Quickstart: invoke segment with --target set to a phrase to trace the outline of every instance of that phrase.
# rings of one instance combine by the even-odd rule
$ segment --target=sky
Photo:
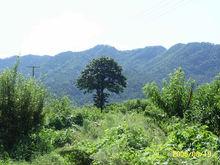
[[[220,0],[0,0],[0,59],[14,55],[24,55],[28,54],[43,55],[55,55],[64,51],[81,51],[93,47],[98,44],[104,44],[113,46],[120,50],[125,50],[139,48],[156,45],[161,45],[168,48],[177,43],[200,42],[208,42],[220,44],[220,9]]]

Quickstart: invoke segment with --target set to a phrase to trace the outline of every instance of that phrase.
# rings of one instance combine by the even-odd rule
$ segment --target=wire
[[[170,7],[165,9],[166,10],[161,10],[157,13],[153,14],[155,13],[148,14],[148,21],[150,24],[152,20],[153,21],[157,20],[167,14],[177,9],[181,6],[188,3],[189,2],[193,0],[182,0],[180,1],[179,1],[175,3],[173,3]],[[149,17],[150,16],[152,17]]]
[[[171,6],[173,7],[169,9],[164,11],[165,12],[160,12],[162,13],[158,15],[155,19],[157,19],[173,11],[177,9],[181,6],[186,4],[192,0],[187,0],[189,1],[185,0],[181,1],[183,2],[177,3],[173,6]]]
[[[165,6],[165,9],[167,5],[168,6],[174,2],[173,0],[162,0],[158,2],[153,5],[149,8],[144,10],[135,16],[139,16],[148,15],[152,13],[158,12],[159,11],[157,10],[161,8],[162,10]]]

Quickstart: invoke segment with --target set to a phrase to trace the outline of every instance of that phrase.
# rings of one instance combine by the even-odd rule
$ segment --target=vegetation
[[[109,164],[135,164],[139,165],[152,164],[211,164],[215,165],[220,163],[219,155],[220,147],[219,138],[220,82],[219,75],[211,83],[195,86],[194,80],[187,80],[185,74],[181,68],[175,70],[163,84],[162,88],[155,83],[146,84],[143,89],[147,98],[130,100],[124,102],[109,104],[104,107],[102,112],[94,106],[89,106],[77,107],[67,97],[59,98],[51,98],[51,96],[45,94],[45,89],[34,80],[25,78],[18,73],[16,68],[4,71],[0,75],[0,126],[1,130],[0,143],[0,164],[12,165],[30,165],[41,164],[68,165],[72,164],[81,165],[92,164],[96,165]],[[12,128],[14,132],[9,132]],[[12,144],[11,136],[14,140]]]
[[[17,73],[17,65],[11,70],[5,70],[0,76],[0,143],[2,148],[10,154],[16,148],[16,144],[21,140],[26,137],[30,134],[39,130],[42,125],[43,121],[43,108],[45,100],[45,92],[44,88],[32,79],[24,79],[21,75]]]
[[[186,111],[189,110],[192,102],[193,89],[194,83],[193,81],[186,81],[185,75],[181,68],[177,69],[174,73],[170,75],[169,80],[169,81],[164,80],[162,89],[160,92],[159,86],[157,86],[155,82],[145,85],[143,90],[149,99],[160,108],[167,112],[168,116],[177,116],[183,118]]]
[[[126,79],[122,74],[122,67],[117,64],[113,59],[106,57],[100,57],[102,58],[95,59],[90,62],[91,63],[86,66],[86,68],[82,73],[80,77],[78,78],[77,83],[78,88],[85,91],[86,92],[91,93],[94,89],[96,92],[93,97],[94,103],[94,105],[102,110],[103,110],[109,94],[107,91],[116,93],[117,94],[123,91],[123,88],[127,87],[126,86]]]
[[[106,55],[114,59],[123,69],[123,74],[127,79],[127,86],[124,90],[124,92],[118,95],[112,95],[108,98],[109,103],[124,101],[129,99],[144,98],[144,95],[142,89],[145,83],[154,81],[162,87],[162,80],[175,69],[181,66],[185,73],[188,79],[190,75],[198,84],[211,82],[220,70],[220,45],[217,45],[209,43],[190,43],[186,44],[177,44],[167,49],[161,46],[148,46],[148,47],[131,50],[122,51],[110,46],[104,45],[98,45],[93,48],[80,52],[73,52],[69,51],[60,53],[55,56],[39,56],[29,55],[20,57],[21,64],[19,69],[24,75],[31,76],[31,69],[25,66],[41,66],[35,71],[36,78],[40,80],[44,83],[48,90],[61,97],[66,95],[76,102],[79,106],[93,103],[93,98],[92,94],[85,94],[73,85],[87,64],[93,59]],[[10,58],[0,59],[0,71],[8,67],[13,66],[16,60],[15,56]]]
[[[190,119],[196,121],[198,121],[203,124],[209,126],[210,130],[217,134],[218,135],[220,135],[220,88],[220,74],[215,77],[215,80],[210,83],[209,83],[199,86],[200,87],[196,90],[195,95],[193,101],[193,106],[190,112]]]

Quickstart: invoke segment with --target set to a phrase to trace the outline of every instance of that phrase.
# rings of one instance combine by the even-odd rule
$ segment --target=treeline
[[[17,72],[17,65],[12,69],[6,70],[0,73],[0,164],[7,164],[84,164],[160,164],[164,163],[169,164],[215,164],[219,163],[219,152],[220,146],[219,142],[220,120],[220,76],[217,76],[212,82],[198,86],[194,80],[186,80],[183,70],[180,68],[176,70],[166,79],[161,88],[154,82],[146,84],[143,88],[146,98],[126,101],[121,103],[107,104],[103,111],[93,106],[85,106],[80,108],[73,105],[67,97],[59,98],[52,98],[41,83],[31,78],[26,78]],[[185,154],[174,155],[178,152]]]
[[[209,127],[210,131],[220,136],[220,74],[216,76],[214,80],[210,83],[205,84],[197,86],[195,81],[191,79],[190,80],[186,80],[183,70],[180,68],[170,75],[169,79],[164,81],[163,84],[162,89],[155,83],[150,83],[145,85],[143,89],[147,97],[158,107],[164,110],[169,117],[174,116],[180,117],[192,122],[200,123]]]

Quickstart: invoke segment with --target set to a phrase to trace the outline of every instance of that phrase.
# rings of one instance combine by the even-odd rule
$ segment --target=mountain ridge
[[[159,47],[163,48],[168,51],[169,50],[174,49],[172,48],[180,45],[201,44],[208,44],[213,45],[220,46],[220,44],[216,44],[209,42],[190,42],[188,43],[178,43],[173,45],[168,48],[168,49],[161,45],[146,46],[141,48],[128,49],[122,50],[118,49],[113,46],[105,44],[98,44],[90,48],[84,50],[78,51],[65,51],[58,53],[54,55],[45,55],[29,54],[21,55],[20,57],[28,56],[45,57],[52,57],[59,56],[66,53],[81,53],[89,51],[95,49],[103,48],[107,48],[111,49],[109,48],[116,50],[120,52],[128,52],[140,50],[147,48],[155,47]],[[17,57],[19,55],[12,55],[12,56],[0,58],[0,62],[2,60],[4,60]]]
[[[26,66],[35,65],[40,66],[40,68],[36,70],[36,77],[42,81],[51,91],[58,95],[68,95],[79,104],[86,103],[91,103],[91,95],[85,95],[80,91],[76,87],[74,84],[80,73],[91,60],[103,56],[108,56],[115,59],[123,68],[123,72],[128,79],[128,86],[124,93],[119,95],[113,95],[111,102],[112,101],[118,101],[135,98],[143,97],[141,89],[144,84],[148,82],[155,81],[159,83],[171,72],[176,68],[182,67],[186,74],[187,78],[190,77],[197,80],[198,83],[210,82],[216,74],[220,72],[220,45],[206,42],[193,42],[186,44],[178,43],[167,49],[162,46],[147,46],[147,47],[129,50],[119,50],[114,47],[107,45],[97,45],[89,49],[83,51],[77,52],[68,51],[60,53],[54,56],[45,55],[45,56],[30,55],[22,56],[20,58],[20,65],[19,70],[27,76],[31,76],[31,70]],[[16,61],[16,57],[14,56],[0,60],[0,71],[8,67],[11,67]]]

